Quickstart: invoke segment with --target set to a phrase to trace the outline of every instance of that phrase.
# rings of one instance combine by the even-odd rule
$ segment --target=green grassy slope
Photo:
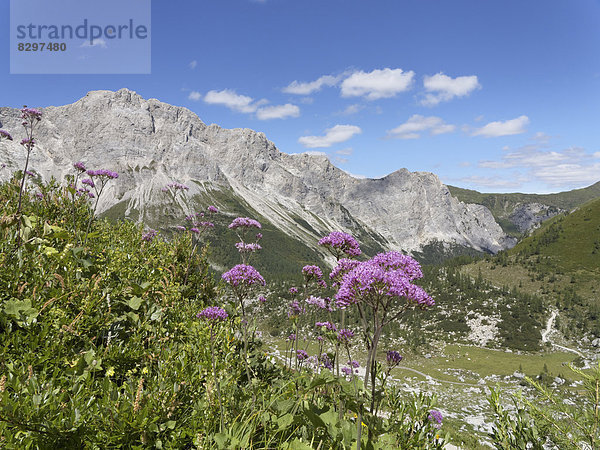
[[[538,203],[564,210],[570,211],[579,206],[593,199],[600,197],[600,181],[588,187],[574,190],[551,194],[534,194],[512,193],[503,194],[487,193],[481,193],[477,191],[451,186],[448,187],[452,195],[461,201],[468,203],[474,203],[486,206],[492,213],[497,221],[507,233],[515,235],[519,233],[516,227],[510,222],[509,217],[518,203]]]

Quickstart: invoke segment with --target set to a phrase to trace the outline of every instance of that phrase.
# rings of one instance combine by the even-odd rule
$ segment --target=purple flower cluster
[[[175,228],[179,231],[186,231],[186,228],[183,226],[176,226]]]
[[[341,258],[338,262],[337,266],[333,269],[329,276],[333,280],[340,280],[347,273],[354,269],[361,262],[345,258]],[[333,284],[336,285],[340,283],[337,281]]]
[[[247,286],[249,287],[256,284],[265,285],[265,280],[255,268],[249,265],[239,264],[228,271],[222,274],[222,278],[233,287],[243,286]]]
[[[296,354],[298,361],[303,361],[308,358],[308,353],[305,351],[301,349],[300,349],[296,351]]]
[[[209,206],[207,207],[209,208],[207,208],[210,213],[218,213],[218,210],[215,206],[211,205]]]
[[[314,326],[324,328],[328,331],[333,331],[335,332],[337,330],[336,325],[328,321],[325,322],[316,322]]]
[[[399,364],[402,360],[403,358],[398,351],[391,350],[387,352],[387,364],[392,367],[394,367]]]
[[[430,412],[428,416],[428,419],[432,422],[434,422],[434,426],[439,429],[442,425],[443,417],[442,413],[436,410],[430,410]]]
[[[23,140],[19,143],[24,146],[29,146],[33,147],[35,144],[35,142],[34,138],[28,138],[26,139],[21,139]]]
[[[258,299],[261,304],[263,304],[267,302],[267,299],[263,296],[259,296],[259,299]]]
[[[302,272],[306,280],[311,280],[309,279],[315,278],[318,280],[322,280],[323,276],[322,270],[317,266],[315,265],[307,265],[302,268]]]
[[[87,178],[82,180],[82,184],[88,185],[89,186],[93,188],[94,186],[95,188],[95,182],[94,184],[93,180]]]
[[[373,305],[389,297],[404,298],[408,301],[422,307],[429,307],[435,304],[434,300],[419,286],[412,284],[411,280],[421,272],[417,262],[403,259],[401,263],[397,256],[398,252],[390,252],[390,254],[380,254],[368,261],[359,263],[356,267],[343,276],[338,293],[336,295],[336,302],[338,307],[345,308],[349,305],[361,301],[367,301]]]
[[[348,361],[348,365],[351,367],[356,369],[356,368],[360,367],[360,363],[358,361],[354,360],[350,361]]]
[[[323,353],[320,358],[321,365],[325,368],[332,370],[333,368],[333,363],[329,357],[326,353]]]
[[[297,294],[298,292],[298,288],[294,287],[293,287],[289,289],[289,293],[293,295]]]
[[[296,299],[289,304],[288,314],[288,318],[298,317],[299,316],[305,312],[305,310],[303,306],[302,307]]]
[[[86,173],[91,177],[97,177],[109,179],[115,179],[119,177],[118,173],[108,170],[104,169],[100,169],[98,170],[87,170]]]
[[[75,169],[81,172],[85,172],[87,170],[84,163],[80,161],[75,163],[74,162],[73,166]]]
[[[332,312],[333,311],[331,300],[329,297],[325,298],[311,296],[305,300],[307,304],[315,306],[319,308],[319,309],[326,310],[330,312]]]
[[[27,170],[26,169],[25,174],[31,177],[35,177],[37,175],[32,171]]]
[[[329,247],[335,254],[344,253],[349,256],[359,256],[361,253],[358,242],[348,233],[338,231],[334,231],[327,236],[319,240],[318,244],[324,246]]]
[[[348,345],[353,337],[354,337],[354,333],[352,330],[348,329],[341,329],[338,333],[337,337],[339,342],[344,345]]]
[[[2,130],[0,130],[0,138],[4,138],[8,140],[13,140],[12,136],[6,131]]]
[[[183,184],[177,182],[167,183],[167,188],[171,188],[175,190],[175,191],[180,190],[189,190],[189,187]]]
[[[141,239],[146,242],[150,242],[157,236],[158,232],[158,231],[153,229],[149,229],[147,232],[143,233]]]
[[[349,367],[343,367],[342,366],[341,371],[345,376],[350,377],[353,375],[353,369]]]
[[[248,253],[255,252],[262,249],[262,247],[257,243],[253,243],[247,244],[243,242],[239,242],[235,244],[235,246],[239,253]]]
[[[197,314],[197,318],[212,322],[222,321],[227,319],[228,315],[226,311],[220,307],[212,306],[213,307],[208,307],[203,310]]]
[[[255,227],[261,229],[262,227],[260,223],[254,219],[238,217],[239,218],[234,219],[230,225],[227,227],[230,229],[244,228],[248,228]]]
[[[42,112],[38,109],[30,108],[25,107],[21,109],[21,118],[25,120],[35,120],[40,121],[42,116]]]

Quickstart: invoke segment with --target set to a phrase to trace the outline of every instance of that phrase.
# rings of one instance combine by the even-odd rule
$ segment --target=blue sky
[[[9,75],[9,32],[1,37],[6,57],[0,59],[1,106],[45,106],[72,103],[91,90],[130,88],[143,96],[190,108],[205,122],[229,128],[246,127],[264,132],[284,153],[324,152],[335,165],[357,176],[379,177],[404,167],[410,170],[435,172],[445,183],[487,192],[554,192],[587,186],[600,179],[600,0],[505,0],[499,1],[365,0],[152,0],[152,73],[148,75]],[[8,1],[0,4],[0,29],[9,30]],[[110,43],[88,47],[91,59],[111,51]],[[61,4],[61,0],[47,0],[47,4]]]

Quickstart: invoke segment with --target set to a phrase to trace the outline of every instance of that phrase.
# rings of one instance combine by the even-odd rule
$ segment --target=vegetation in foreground
[[[319,266],[303,267],[304,283],[289,294],[298,295],[289,303],[290,351],[284,366],[267,359],[246,307],[265,281],[248,262],[254,252],[260,250],[260,232],[249,238],[259,223],[249,218],[237,218],[228,227],[238,234],[241,263],[224,274],[218,283],[210,273],[206,257],[209,248],[199,245],[198,236],[214,227],[208,219],[211,208],[190,218],[191,223],[168,243],[155,232],[127,222],[113,224],[95,219],[95,210],[105,185],[119,176],[108,170],[87,170],[82,163],[74,163],[74,174],[67,185],[43,184],[26,168],[0,187],[0,287],[0,445],[10,448],[372,448],[442,448],[444,441],[439,434],[443,417],[433,405],[434,398],[423,394],[407,396],[385,383],[391,371],[403,358],[396,350],[386,351],[386,362],[375,357],[385,327],[412,311],[433,306],[433,300],[413,281],[421,276],[419,265],[411,258],[392,252],[362,262],[352,259],[360,253],[357,242],[344,233],[332,233],[320,242],[334,253],[339,263],[329,278],[337,292],[334,301],[315,295],[327,285]],[[597,436],[599,370],[590,376],[588,392],[597,392],[584,405],[589,414],[577,419],[588,433],[573,435],[576,444]],[[315,323],[323,350],[311,357],[300,345],[298,318],[308,313],[320,319]],[[510,425],[511,416],[499,412],[497,445],[504,449],[505,437],[521,439],[521,428]],[[28,155],[34,150],[33,125],[42,118],[38,110],[22,110],[28,137],[23,143]],[[367,353],[364,376],[358,374],[349,343],[354,339],[362,341]],[[353,309],[361,321],[356,329],[345,328],[345,311]],[[185,186],[174,183],[166,187],[174,195],[183,195]],[[553,439],[542,421],[538,435]],[[530,423],[538,424],[529,404]]]

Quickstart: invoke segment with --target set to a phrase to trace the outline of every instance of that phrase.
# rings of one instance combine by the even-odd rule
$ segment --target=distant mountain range
[[[335,167],[323,156],[281,153],[263,134],[249,129],[224,129],[216,125],[207,125],[191,111],[152,99],[146,100],[132,91],[123,89],[116,92],[95,90],[71,105],[43,108],[44,117],[36,133],[38,145],[33,153],[31,167],[44,178],[55,177],[61,181],[71,171],[73,161],[83,161],[88,167],[112,169],[120,173],[119,180],[110,184],[99,206],[101,212],[143,221],[151,226],[168,226],[210,201],[219,203],[227,213],[229,206],[242,204],[247,213],[267,221],[284,234],[316,251],[316,240],[331,230],[345,230],[354,234],[372,251],[391,248],[419,252],[428,245],[437,244],[444,248],[459,247],[494,253],[515,244],[498,225],[487,208],[480,205],[463,203],[453,196],[434,174],[401,169],[381,179],[358,179]],[[0,146],[0,156],[12,171],[22,168],[24,150],[15,142]],[[173,180],[190,186],[187,200],[179,199],[178,211],[160,189]],[[0,108],[1,127],[18,137],[21,129],[18,109]],[[6,168],[1,177],[9,176]]]

